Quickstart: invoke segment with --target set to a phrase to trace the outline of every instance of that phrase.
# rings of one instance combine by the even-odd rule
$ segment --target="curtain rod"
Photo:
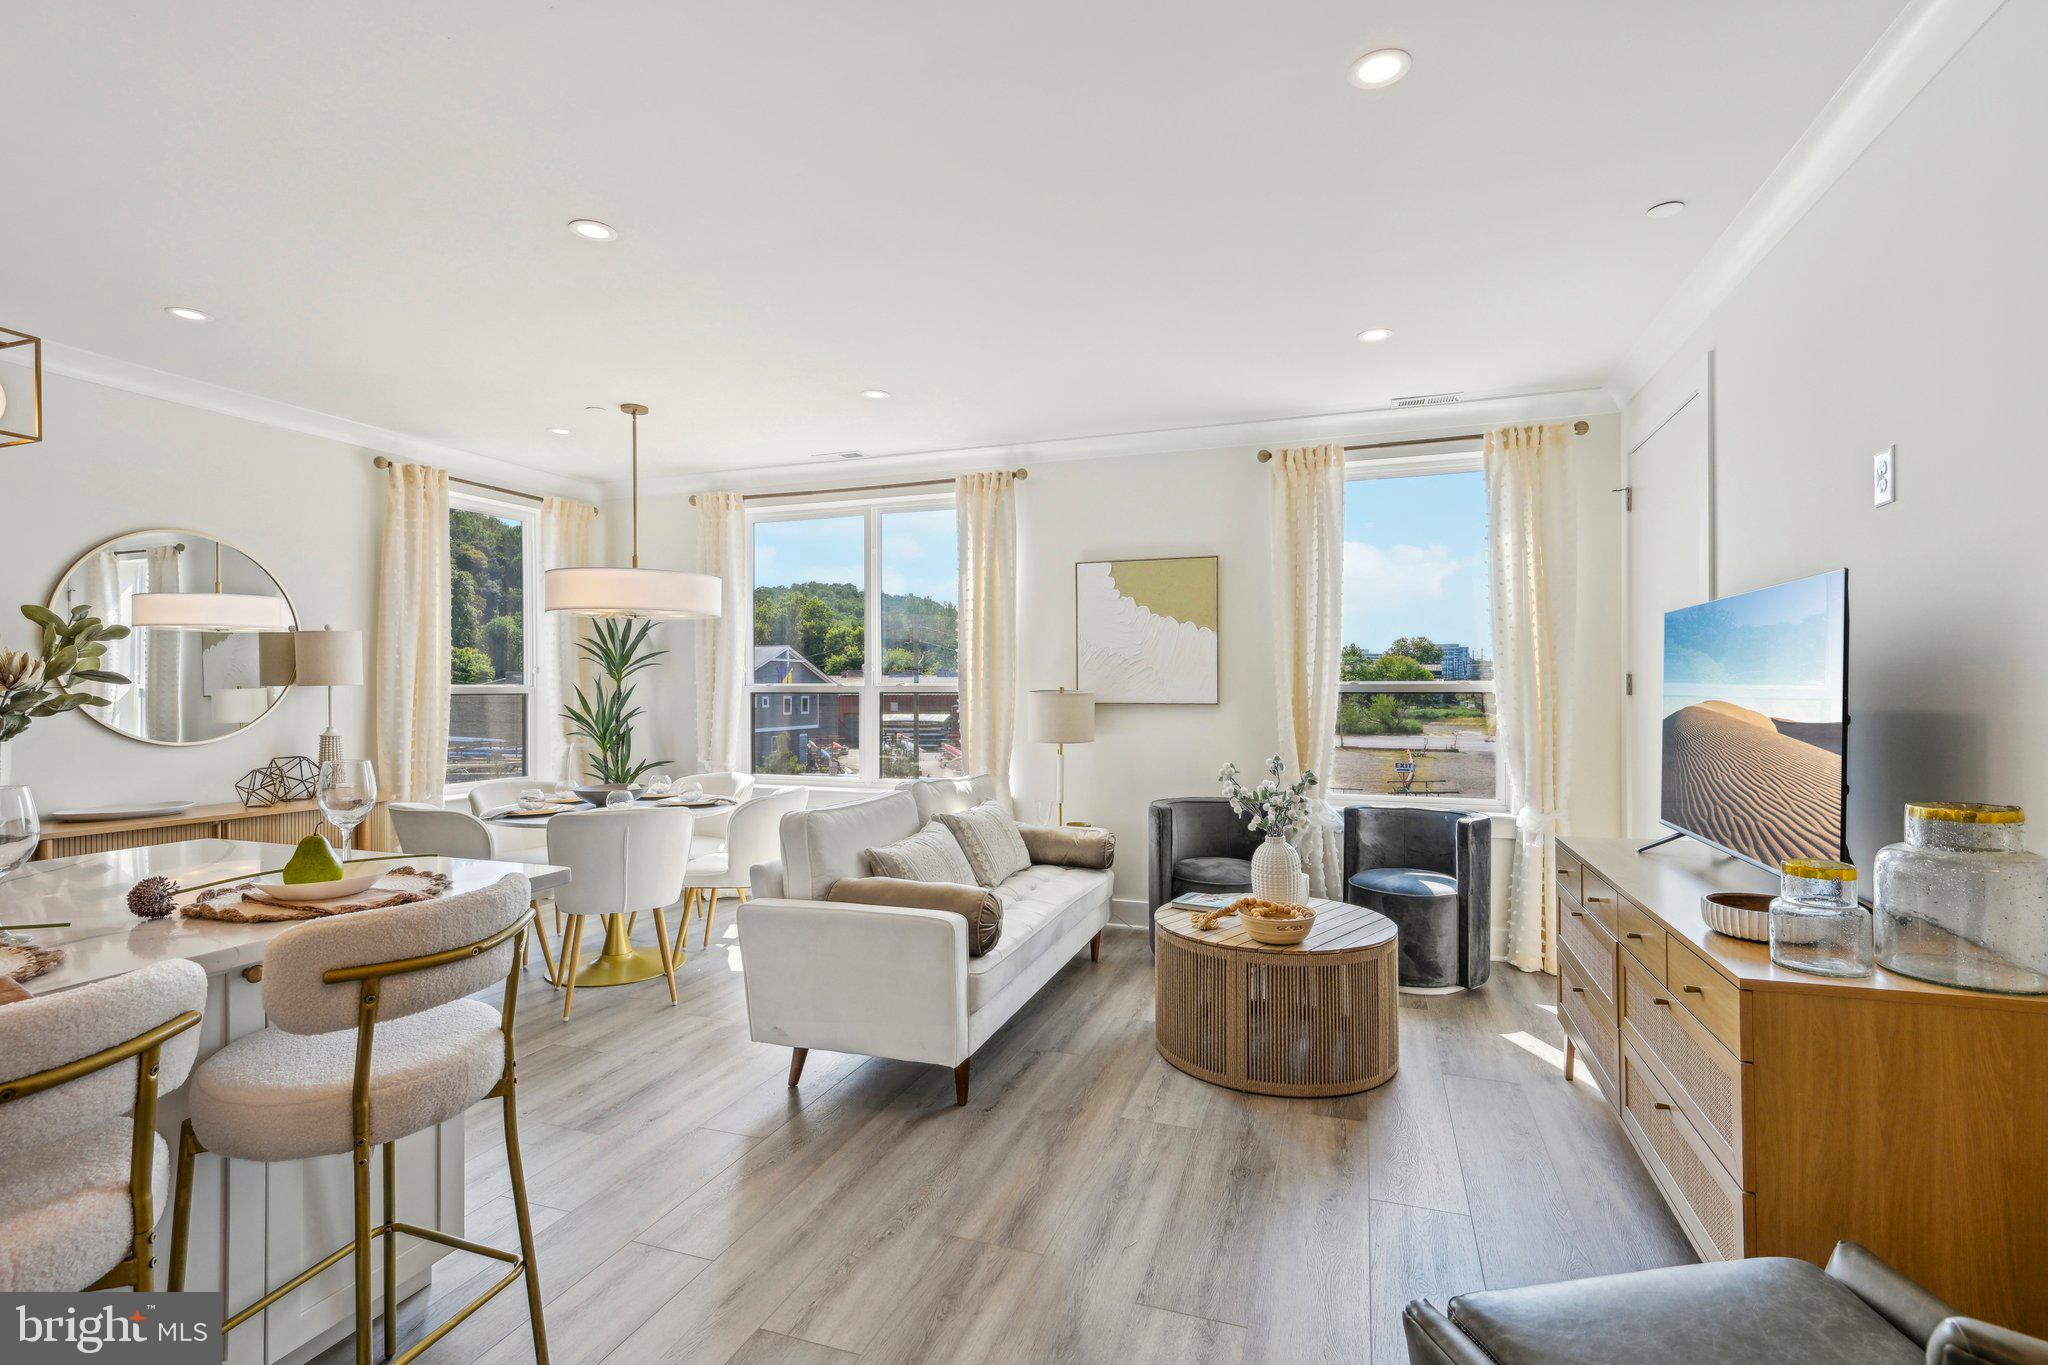
[[[451,474],[448,481],[469,487],[501,494],[538,503],[545,500],[543,496],[498,485],[462,478]],[[381,470],[393,467],[395,461],[383,455],[377,455],[372,462],[376,468]],[[597,509],[600,516],[602,509]]]
[[[856,493],[876,492],[950,485],[954,480],[950,477],[827,489],[772,492],[740,495],[743,501],[763,501],[780,499],[833,496]],[[1020,468],[1013,472],[1015,479],[1028,479],[1029,470]],[[692,494],[689,498],[690,506],[698,505],[698,495]]]
[[[1350,452],[1484,440],[1485,433],[1471,433],[1433,438],[1402,440],[1343,446],[1344,452]],[[1589,423],[1580,419],[1574,425],[1574,435],[1586,435],[1589,430]],[[1274,453],[1268,449],[1260,449],[1257,457],[1260,462],[1270,462]]]

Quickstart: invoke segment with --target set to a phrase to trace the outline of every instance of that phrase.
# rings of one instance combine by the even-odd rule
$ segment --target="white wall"
[[[2048,182],[2037,172],[2048,143],[2048,85],[2039,80],[2039,55],[2048,49],[2048,4],[2006,4],[1739,286],[1630,404],[1624,416],[1633,445],[1712,352],[1714,361],[1715,549],[1722,595],[1846,565],[1850,584],[1849,844],[1866,876],[1876,848],[1899,838],[1902,802],[1914,797],[2048,802],[2048,730],[2032,706],[2048,664],[2040,586],[2048,558],[2041,520],[2048,484],[2040,434],[2048,417],[2048,331],[2040,324],[2048,288]],[[1898,445],[1898,502],[1872,508],[1872,456]],[[1638,519],[1631,532],[1653,547],[1675,534],[1662,517],[1691,515],[1681,507]],[[1639,720],[1629,738],[1639,756],[1654,750],[1656,732]],[[1632,833],[1651,833],[1639,808]]]
[[[372,629],[383,481],[368,450],[62,376],[45,375],[45,441],[0,452],[7,478],[0,510],[0,644],[29,649],[33,628],[18,615],[18,603],[47,601],[61,573],[82,551],[117,534],[156,527],[180,528],[223,537],[264,562],[288,591],[303,624]],[[13,781],[31,785],[43,809],[134,800],[233,801],[235,781],[273,756],[314,753],[325,716],[324,689],[296,688],[262,720],[219,743],[170,748],[130,740],[78,714],[40,719],[12,744]],[[353,753],[369,753],[368,688],[336,690],[336,724]],[[25,394],[23,370],[0,366],[0,381],[14,398]]]
[[[1221,560],[1222,701],[1216,706],[1105,706],[1098,709],[1096,742],[1068,748],[1068,815],[1101,823],[1116,833],[1118,916],[1136,920],[1146,895],[1147,806],[1158,797],[1214,793],[1217,769],[1228,759],[1253,767],[1279,746],[1266,547],[1268,467],[1255,460],[1256,446],[1036,463],[1018,493],[1020,690],[1074,684],[1073,566],[1078,560],[1215,553]],[[1571,741],[1571,827],[1606,832],[1619,828],[1623,525],[1619,497],[1618,419],[1590,417],[1591,429],[1574,447],[1574,491],[1581,543]],[[671,624],[661,628],[674,657],[642,690],[648,716],[642,743],[663,757],[694,764],[692,652],[696,627]],[[640,562],[651,567],[693,567],[696,513],[682,493],[642,498]],[[1012,788],[1024,811],[1054,795],[1053,754],[1027,742],[1020,713]],[[625,562],[626,506],[612,502],[602,518],[615,562]],[[1372,440],[1396,439],[1404,433],[1373,433]]]

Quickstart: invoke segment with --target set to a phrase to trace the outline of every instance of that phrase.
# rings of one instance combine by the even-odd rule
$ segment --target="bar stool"
[[[568,1019],[576,987],[609,987],[665,976],[672,1005],[679,1001],[674,978],[675,965],[666,925],[666,908],[681,899],[693,832],[693,813],[683,808],[631,807],[559,814],[548,821],[549,862],[571,868],[571,880],[555,893],[555,906],[570,917],[559,960],[565,987],[563,1018]],[[601,954],[586,966],[580,963],[584,926],[590,916],[603,916],[606,934]],[[656,926],[655,951],[631,946],[629,916],[651,908]]]
[[[166,1185],[169,1149],[154,1129],[157,1096],[183,1083],[193,1066],[208,983],[204,971],[189,961],[173,959],[68,991],[0,1006],[0,1292],[73,1292],[128,1286],[145,1293],[154,1290],[156,1195]]]
[[[440,856],[483,860],[532,861],[507,857],[498,851],[490,828],[474,815],[426,803],[393,803],[386,808],[402,852],[424,856]],[[542,954],[547,980],[559,987],[555,959],[536,899],[534,933]]]
[[[685,881],[683,924],[679,927],[674,952],[680,955],[692,910],[701,909],[705,921],[701,946],[708,948],[715,911],[721,892],[731,890],[742,904],[747,897],[752,867],[780,857],[780,822],[785,813],[804,809],[809,789],[795,786],[748,799],[730,811],[725,847],[719,852],[692,857]]]
[[[517,1279],[525,1279],[535,1356],[540,1365],[549,1360],[517,1125],[514,1026],[525,930],[533,918],[528,880],[514,873],[490,887],[430,901],[306,922],[285,930],[268,943],[262,967],[262,999],[270,1026],[232,1041],[195,1070],[179,1148],[169,1288],[183,1288],[194,1162],[201,1152],[265,1163],[351,1153],[354,1173],[354,1237],[344,1246],[226,1319],[222,1332],[232,1331],[343,1258],[354,1259],[356,1362],[370,1365],[372,1238],[383,1238],[384,1357],[397,1351],[396,1236],[401,1233],[508,1263],[503,1277],[397,1358],[409,1362]],[[507,1161],[520,1243],[518,1254],[396,1220],[394,1142],[454,1118],[484,1098],[501,1098]],[[371,1224],[370,1150],[382,1145],[384,1193],[381,1222]],[[504,981],[503,1013],[467,996],[499,980]]]

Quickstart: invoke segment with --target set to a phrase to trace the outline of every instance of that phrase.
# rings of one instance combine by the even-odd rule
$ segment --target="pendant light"
[[[649,410],[644,404],[626,403],[619,406],[632,420],[632,555],[630,567],[577,567],[549,569],[545,576],[545,610],[604,617],[636,617],[660,619],[718,618],[721,614],[721,579],[701,573],[640,568],[638,554],[638,482],[637,421]]]
[[[131,598],[131,624],[137,628],[174,629],[240,633],[294,630],[296,622],[284,597],[222,592],[222,549],[216,540],[213,592],[141,592]]]

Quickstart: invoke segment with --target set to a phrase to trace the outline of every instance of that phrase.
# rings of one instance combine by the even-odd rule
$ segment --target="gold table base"
[[[606,934],[602,950],[596,958],[576,972],[575,983],[578,988],[599,988],[637,983],[664,975],[661,954],[653,948],[635,948],[627,937],[625,913],[605,915]]]

